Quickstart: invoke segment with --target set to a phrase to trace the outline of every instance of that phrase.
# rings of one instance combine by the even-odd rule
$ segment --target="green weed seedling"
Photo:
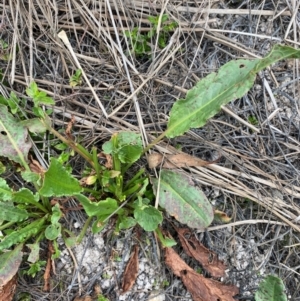
[[[168,15],[164,14],[159,21],[159,16],[149,16],[148,19],[151,24],[151,28],[149,32],[144,34],[140,33],[138,28],[136,26],[132,31],[126,30],[124,34],[128,39],[131,46],[132,47],[131,52],[138,56],[148,54],[151,52],[151,45],[153,45],[154,40],[157,35],[158,28],[160,28],[158,36],[158,46],[162,49],[166,47],[168,40],[170,36],[170,32],[174,30],[178,26],[176,22],[167,23],[168,19],[169,19]],[[160,23],[160,27],[159,26]]]
[[[208,227],[214,218],[213,208],[202,191],[183,173],[161,169],[159,179],[148,176],[144,167],[133,174],[131,167],[152,147],[166,137],[170,139],[182,135],[191,128],[201,128],[209,119],[220,111],[222,105],[242,96],[253,86],[257,73],[280,59],[300,58],[300,51],[286,46],[276,45],[265,58],[250,60],[243,59],[231,61],[220,68],[218,73],[212,73],[198,82],[196,86],[187,92],[186,99],[180,99],[174,103],[166,130],[143,150],[141,135],[133,132],[119,132],[112,135],[111,139],[103,144],[101,151],[94,147],[90,150],[64,136],[54,129],[46,112],[42,109],[42,105],[54,105],[54,100],[38,89],[36,83],[31,83],[26,92],[33,102],[33,112],[35,118],[23,120],[18,100],[12,95],[0,103],[0,156],[5,157],[21,166],[20,174],[28,184],[26,188],[17,189],[9,186],[4,177],[0,177],[0,230],[2,234],[0,242],[0,276],[4,283],[16,273],[22,260],[24,244],[30,249],[28,261],[31,265],[31,274],[35,274],[42,266],[39,256],[39,244],[44,239],[51,241],[55,250],[52,258],[58,258],[59,252],[56,239],[61,235],[69,246],[80,242],[91,222],[94,234],[101,231],[112,217],[114,216],[116,232],[138,225],[146,231],[154,231],[163,246],[171,247],[175,243],[173,239],[164,236],[158,227],[163,220],[162,209],[166,211],[180,222],[192,228],[202,229]],[[45,171],[39,168],[31,169],[28,160],[28,154],[32,146],[28,136],[30,131],[33,138],[36,132],[46,131],[58,138],[62,143],[85,159],[90,171],[83,186],[73,175],[71,168],[64,165],[69,159],[65,149],[59,158],[50,158],[49,168]],[[79,201],[88,216],[86,223],[78,237],[62,226],[61,221],[63,214],[58,204],[50,203],[51,198],[72,197]],[[99,158],[100,154],[106,156],[108,165],[102,164]],[[154,198],[158,198],[159,208],[154,207]]]
[[[74,75],[71,76],[69,83],[71,87],[75,87],[79,85],[81,85],[82,81],[82,71],[81,69],[77,69]]]

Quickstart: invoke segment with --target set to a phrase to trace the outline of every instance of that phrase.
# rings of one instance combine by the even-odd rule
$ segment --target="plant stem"
[[[87,231],[89,225],[92,220],[93,217],[88,217],[88,218],[85,223],[76,241],[79,245],[80,244]]]
[[[140,177],[145,171],[145,169],[143,168],[141,169],[135,174],[133,178],[130,179],[126,184],[124,188],[125,189],[126,189]]]
[[[44,120],[42,120],[44,124],[50,132],[62,141],[62,142],[66,144],[81,156],[94,168],[95,168],[93,160],[91,156],[87,150],[82,146],[79,144],[74,142],[67,139],[54,129]]]

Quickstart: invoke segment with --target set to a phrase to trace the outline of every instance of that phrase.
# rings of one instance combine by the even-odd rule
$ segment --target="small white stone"
[[[74,225],[75,230],[76,229],[82,226],[81,225],[79,222],[75,222]]]

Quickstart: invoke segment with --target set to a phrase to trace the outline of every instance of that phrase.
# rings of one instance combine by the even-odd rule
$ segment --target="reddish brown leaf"
[[[48,255],[47,253],[48,259],[47,257],[47,262],[44,274],[44,285],[43,290],[46,291],[50,291],[50,278],[51,270],[52,256],[54,253],[53,244],[52,246],[52,241],[49,240],[48,243]]]
[[[180,241],[187,255],[191,256],[199,262],[206,271],[210,273],[214,277],[223,277],[225,274],[226,266],[223,262],[218,259],[216,254],[203,246],[192,234],[188,228],[183,228],[181,229],[177,229],[179,236]],[[186,237],[189,236],[189,238]]]
[[[209,162],[208,162],[184,153],[172,154],[168,154],[164,155],[157,153],[152,153],[147,157],[149,168],[154,168],[161,164],[162,160],[164,162],[162,167],[166,168],[171,169],[182,167],[195,166],[205,166],[216,162],[217,161]]]
[[[7,301],[12,301],[16,290],[17,282],[17,274],[3,286],[0,287],[0,300]]]
[[[136,280],[138,273],[139,263],[138,258],[138,254],[139,250],[138,245],[135,245],[133,253],[126,267],[123,278],[122,286],[123,294],[130,290],[131,288],[134,284]]]
[[[225,285],[220,282],[210,279],[206,278],[200,274],[199,274],[194,271],[185,270],[181,272],[181,277],[183,282],[187,289],[191,294],[194,301],[237,301],[232,297],[239,293],[239,289],[235,286],[230,285]]]
[[[73,126],[75,123],[75,119],[74,115],[72,115],[70,120],[67,125],[66,132],[65,130],[66,134],[66,135],[70,141],[74,141],[74,138],[71,133]]]
[[[172,248],[165,248],[165,261],[167,265],[171,268],[175,275],[181,277],[183,282],[188,290],[191,294],[194,301],[234,301],[233,296],[239,293],[239,289],[235,286],[229,286],[225,285],[220,282],[210,279],[208,279],[192,270],[179,256]]]

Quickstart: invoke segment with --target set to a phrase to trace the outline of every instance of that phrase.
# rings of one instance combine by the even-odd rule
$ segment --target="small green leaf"
[[[54,158],[51,158],[51,162],[49,168],[47,172],[45,172],[45,176],[42,188],[39,190],[40,194],[47,197],[56,196],[56,197],[63,196],[67,196],[76,194],[82,191],[82,189],[77,179],[76,179],[66,171],[62,164],[60,164],[58,160]]]
[[[300,50],[295,49],[287,46],[275,45],[269,54],[263,59],[245,60],[244,59],[231,61],[226,64],[219,69],[218,73],[212,73],[197,83],[196,86],[187,92],[186,99],[181,99],[175,102],[171,110],[168,125],[166,132],[166,137],[171,138],[181,135],[191,128],[197,128],[205,125],[208,119],[212,117],[220,111],[221,106],[235,99],[242,97],[253,85],[257,72],[281,59],[292,58],[300,58]]]
[[[137,206],[134,210],[134,217],[140,226],[146,231],[154,231],[163,220],[163,217],[161,212],[152,206],[150,205],[146,205],[142,206]]]
[[[19,244],[21,245],[16,246],[14,250],[6,252],[0,255],[0,286],[2,287],[12,279],[17,272],[22,261],[23,251],[22,253],[23,244]]]
[[[202,191],[197,187],[195,185],[191,179],[182,173],[166,170],[162,170],[160,177],[160,184],[157,178],[153,178],[152,180],[155,190],[154,192],[159,195],[159,205],[165,209],[169,214],[173,216],[179,221],[187,225],[192,228],[202,229],[208,227],[212,221],[214,216],[213,213],[213,208]],[[159,193],[157,192],[159,188]]]
[[[140,158],[143,148],[142,140],[140,135],[132,132],[120,132],[113,135],[110,141],[103,144],[102,149],[105,154],[110,154],[117,155],[119,159],[122,163],[132,163],[136,161]],[[113,143],[114,140],[117,143]]]
[[[177,244],[175,240],[171,238],[167,237],[164,237],[162,233],[158,227],[155,231],[163,247],[172,247],[176,245]]]
[[[31,147],[31,143],[28,139],[28,134],[27,129],[8,112],[7,107],[1,104],[0,107],[0,155],[8,158],[18,163],[23,164],[21,157],[24,157],[25,160],[27,160],[28,152]]]
[[[20,173],[22,177],[26,182],[35,183],[40,180],[40,175],[34,172],[25,171]]]
[[[53,224],[57,224],[62,216],[63,215],[60,209],[59,204],[56,204],[56,205],[52,207],[52,211],[51,222]]]
[[[3,220],[13,222],[19,222],[25,220],[29,217],[28,213],[26,210],[15,207],[13,205],[6,202],[5,203],[1,202],[0,203],[0,220]]]
[[[284,292],[285,288],[283,282],[280,278],[277,277],[272,275],[269,275],[260,283],[259,288],[255,295],[255,300],[258,301],[286,301],[288,300],[286,295]]]
[[[36,118],[34,118],[26,120],[19,122],[24,126],[32,133],[42,133],[46,132],[47,129],[44,124],[40,119]]]
[[[7,185],[6,181],[2,178],[0,178],[0,200],[3,201],[7,201],[12,199],[12,192],[11,188]]]
[[[28,257],[27,261],[33,263],[37,262],[39,259],[39,254],[40,248],[39,243],[36,243],[32,244],[26,244],[26,245],[31,251]]]
[[[116,200],[111,198],[107,198],[98,202],[91,202],[88,198],[81,194],[78,194],[74,195],[82,205],[85,211],[88,216],[100,216],[104,215],[107,216],[111,214],[119,208],[118,204]]]
[[[134,218],[130,217],[125,217],[120,215],[119,218],[119,222],[118,226],[119,230],[132,228],[133,227],[135,226],[137,222]]]
[[[30,97],[33,98],[37,95],[38,91],[38,88],[36,83],[35,82],[31,82],[29,86],[26,90],[26,94]]]
[[[50,240],[54,240],[60,235],[61,231],[61,226],[58,222],[57,224],[52,224],[48,226],[45,230],[45,237]]]
[[[6,169],[6,167],[1,161],[0,164],[0,175],[4,173],[5,173]]]

